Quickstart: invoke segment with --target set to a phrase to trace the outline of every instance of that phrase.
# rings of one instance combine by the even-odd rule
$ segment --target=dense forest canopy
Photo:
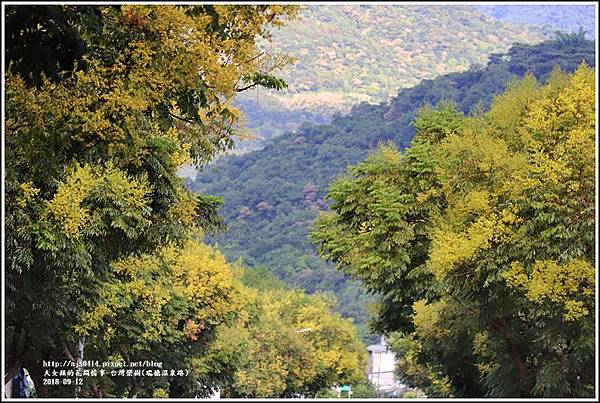
[[[298,18],[286,25],[285,29],[273,32],[273,40],[262,47],[266,50],[276,49],[294,57],[296,61],[279,72],[289,85],[281,91],[259,90],[246,92],[236,99],[236,104],[248,115],[248,126],[259,141],[242,141],[235,152],[242,152],[260,147],[263,140],[298,128],[302,122],[324,123],[337,112],[346,113],[358,102],[380,103],[396,95],[399,89],[412,87],[425,79],[430,79],[453,72],[465,71],[477,64],[484,65],[490,53],[505,53],[513,43],[535,44],[552,37],[555,29],[508,22],[487,15],[475,7],[462,5],[378,4],[332,4],[328,5],[307,5],[300,12]]]

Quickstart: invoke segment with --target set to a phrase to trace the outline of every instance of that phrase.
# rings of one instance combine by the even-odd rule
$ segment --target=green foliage
[[[377,392],[375,388],[371,384],[367,383],[358,383],[360,384],[352,385],[351,389],[352,393],[351,398],[377,398]]]
[[[516,45],[505,55],[495,55],[485,68],[475,68],[463,73],[456,73],[425,81],[415,87],[401,90],[387,105],[357,105],[349,115],[335,117],[330,124],[308,125],[267,142],[264,148],[241,156],[226,157],[214,163],[187,183],[195,191],[222,196],[224,202],[221,211],[229,231],[213,238],[227,256],[233,259],[242,258],[246,266],[266,267],[289,285],[301,288],[310,293],[317,291],[334,291],[343,316],[353,318],[359,327],[364,340],[373,340],[367,328],[369,313],[367,306],[379,297],[368,295],[360,284],[343,275],[315,255],[315,248],[308,239],[308,232],[319,212],[325,211],[330,202],[324,198],[330,182],[344,173],[348,164],[355,164],[364,159],[380,142],[393,141],[400,150],[411,144],[416,126],[428,133],[429,141],[455,133],[462,121],[461,116],[488,108],[493,96],[501,94],[509,84],[511,78],[529,71],[542,82],[546,82],[554,65],[572,72],[582,60],[594,63],[594,42],[585,41],[567,45],[549,42],[534,46]],[[427,142],[410,151],[414,170],[432,170]],[[432,107],[415,122],[416,113],[426,105],[438,105],[443,101],[453,101],[439,111]],[[381,190],[379,197],[383,200],[398,197],[382,184],[376,184]],[[515,107],[494,107],[508,118]],[[393,164],[380,159],[381,169],[393,169]],[[387,248],[401,240],[390,239]],[[395,213],[380,211],[381,216]],[[398,312],[393,309],[388,313],[393,316]],[[419,182],[415,179],[408,187]],[[497,124],[504,119],[498,116]],[[427,244],[421,244],[424,252]],[[409,303],[405,314],[411,309]]]
[[[71,70],[76,63],[81,63],[85,49],[85,44],[76,26],[84,24],[97,28],[100,20],[100,16],[94,7],[81,7],[50,5],[42,7],[29,5],[6,6],[6,57],[9,62],[7,68],[38,86],[42,84],[43,78],[47,77],[55,81],[63,74]]]
[[[252,87],[256,85],[271,89],[280,90],[288,87],[285,81],[274,76],[258,72],[256,72],[247,77],[244,78],[244,80],[250,82]]]
[[[368,288],[383,295],[378,321],[381,330],[391,332],[392,347],[399,357],[400,374],[408,383],[435,397],[591,397],[594,389],[593,341],[595,277],[594,266],[595,106],[595,71],[583,63],[572,75],[556,70],[543,87],[530,75],[510,85],[505,94],[495,98],[488,113],[466,118],[449,105],[441,105],[437,111],[427,109],[414,121],[418,131],[410,147],[401,152],[391,145],[383,145],[364,162],[351,168],[349,177],[337,179],[329,190],[332,212],[322,214],[312,235],[323,257],[336,263],[340,269],[362,280]]]
[[[260,267],[255,267],[250,270],[243,270],[243,274],[241,279],[243,284],[248,287],[262,291],[269,290],[281,290],[289,287],[280,280],[266,268]]]

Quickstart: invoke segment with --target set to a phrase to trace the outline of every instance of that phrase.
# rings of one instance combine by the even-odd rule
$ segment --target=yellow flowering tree
[[[102,282],[97,300],[83,302],[85,309],[74,328],[75,332],[86,337],[87,344],[86,359],[108,360],[106,354],[110,352],[110,360],[130,362],[149,360],[162,363],[162,369],[173,370],[189,370],[193,358],[202,354],[213,339],[216,327],[235,318],[242,305],[239,287],[224,257],[212,247],[189,239],[181,249],[172,245],[164,247],[151,254],[129,256],[114,262],[109,276]],[[91,394],[120,397],[152,396],[154,389],[170,390],[174,396],[194,396],[198,394],[210,394],[219,378],[208,379],[199,385],[190,377],[130,377],[126,378],[112,377],[108,376],[94,378],[88,386]]]
[[[217,369],[225,369],[221,384],[221,395],[228,397],[250,397],[254,398],[306,396],[311,397],[321,390],[340,384],[353,384],[364,381],[364,370],[366,363],[366,350],[359,338],[356,327],[348,320],[332,313],[328,301],[321,296],[315,295],[310,296],[298,291],[279,289],[258,290],[245,286],[243,291],[245,308],[241,313],[233,326],[225,324],[217,328],[218,338],[206,355],[195,360],[195,376],[201,379]]]

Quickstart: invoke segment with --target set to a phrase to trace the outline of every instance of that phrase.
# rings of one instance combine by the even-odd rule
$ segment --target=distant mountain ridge
[[[523,24],[507,23],[485,14],[473,6],[432,4],[423,5],[407,4],[340,4],[326,5],[321,4],[307,6],[301,13],[301,18],[290,22],[281,29],[273,32],[273,41],[263,46],[288,53],[298,59],[296,64],[287,66],[279,74],[289,85],[289,89],[281,91],[257,90],[241,94],[235,101],[248,116],[248,125],[255,133],[258,139],[269,138],[296,128],[303,120],[322,124],[336,112],[347,113],[353,105],[362,102],[379,103],[396,94],[399,89],[414,86],[424,79],[431,79],[447,73],[464,71],[476,64],[486,65],[488,54],[507,51],[513,43],[537,43],[552,37],[554,29]],[[260,143],[244,141],[236,152],[260,147]]]

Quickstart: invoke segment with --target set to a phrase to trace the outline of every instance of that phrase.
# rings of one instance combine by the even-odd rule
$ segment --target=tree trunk
[[[528,371],[521,353],[512,339],[509,334],[506,319],[505,317],[501,317],[492,323],[492,327],[500,332],[502,336],[506,341],[510,351],[511,358],[521,384],[519,388],[520,397],[530,397],[530,393],[527,386],[528,375]]]
[[[77,356],[77,371],[82,371],[84,352],[85,336],[80,336],[79,339],[78,343]],[[77,383],[78,378],[76,377],[75,397],[78,398],[80,397],[82,388],[81,389],[81,385]]]
[[[515,344],[509,339],[507,339],[511,352],[511,356],[514,364],[516,368],[518,376],[520,380],[523,384],[526,384],[528,376],[528,372],[522,357]],[[527,396],[520,396],[523,397],[528,397],[529,393],[526,391]]]
[[[132,378],[132,386],[128,394],[128,398],[132,398],[135,397],[136,394],[142,381],[141,379],[139,382],[138,382],[136,377],[134,375]]]
[[[44,368],[40,359],[36,361],[32,361],[24,362],[23,366],[29,373],[34,383],[35,388],[37,395],[37,397],[42,398],[48,397],[48,386],[43,384],[44,374]]]
[[[6,367],[7,369],[5,374],[4,383],[10,382],[20,367],[25,355],[28,350],[28,344],[25,345],[24,350],[21,354],[18,354],[19,345],[19,341],[21,337],[22,329],[22,324],[18,323],[15,327],[12,340],[9,348],[6,354]]]
[[[104,397],[104,395],[101,388],[96,384],[94,383],[91,384],[91,389],[95,398],[100,398]]]

